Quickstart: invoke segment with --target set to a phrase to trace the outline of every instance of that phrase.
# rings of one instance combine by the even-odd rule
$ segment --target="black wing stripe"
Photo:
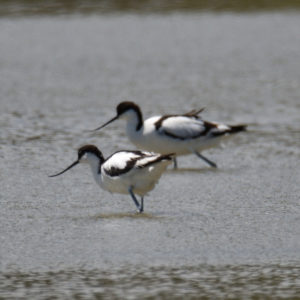
[[[161,128],[163,121],[164,121],[169,118],[171,117],[175,117],[179,115],[165,115],[163,116],[158,120],[154,123],[156,130],[160,130],[158,129]]]
[[[173,153],[170,154],[167,154],[158,156],[155,160],[150,161],[147,163],[141,166],[139,166],[139,168],[143,168],[159,162],[163,160],[172,160],[172,156],[176,155]]]
[[[154,123],[156,130],[158,130],[162,125],[163,121],[171,117],[186,117],[198,119],[201,117],[197,116],[206,108],[202,108],[198,110],[192,110],[184,114],[173,114],[165,115],[163,116]]]
[[[148,156],[149,158],[149,156],[139,151],[129,151],[135,153],[141,153],[141,156],[128,160],[126,165],[125,168],[121,168],[123,169],[113,167],[107,170],[106,168],[105,172],[106,174],[112,177],[114,177],[122,175],[128,172],[133,169],[138,161],[143,159]],[[167,155],[162,155],[158,156],[155,160],[150,161],[143,165],[137,167],[140,168],[140,169],[151,165],[159,162],[163,160],[172,160],[172,156],[175,154],[165,154]]]
[[[148,155],[143,152],[138,150],[134,151],[126,150],[122,150],[114,153],[113,155],[119,152],[125,152],[132,153],[138,155],[138,157],[132,158],[131,159],[127,161],[125,168],[120,168],[112,167],[109,169],[105,169],[105,173],[110,176],[113,177],[119,176],[128,172],[132,169],[133,169],[137,162],[137,161],[147,157],[147,156]],[[107,161],[112,155],[106,160]]]
[[[105,173],[111,177],[114,177],[119,176],[128,172],[133,168],[136,163],[137,160],[136,159],[132,159],[128,161],[125,167],[126,168],[119,169],[121,168],[112,167],[109,169],[105,169]]]

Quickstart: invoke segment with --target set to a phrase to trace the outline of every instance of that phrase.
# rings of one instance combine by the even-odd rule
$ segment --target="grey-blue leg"
[[[139,211],[141,211],[141,207],[134,194],[132,190],[132,188],[131,186],[128,190],[128,191],[132,198],[135,204]]]
[[[207,163],[212,167],[217,168],[217,167],[216,163],[215,163],[207,158],[203,156],[203,155],[196,151],[194,151],[194,154],[203,160]]]
[[[141,197],[141,206],[139,212],[140,210],[140,213],[144,211],[144,199],[145,198]]]
[[[175,156],[171,159],[173,160],[174,169],[177,169],[178,165],[177,164],[177,160]]]

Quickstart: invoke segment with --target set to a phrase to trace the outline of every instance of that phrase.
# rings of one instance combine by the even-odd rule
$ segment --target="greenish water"
[[[153,12],[157,13],[180,12],[206,12],[210,11],[217,12],[255,12],[262,11],[295,10],[300,10],[300,2],[296,0],[280,1],[282,0],[244,0],[234,1],[218,0],[214,1],[204,0],[181,0],[177,1],[161,0],[103,0],[99,1],[95,0],[79,1],[66,0],[60,1],[44,0],[46,1],[36,0],[0,0],[0,15],[36,15],[43,14],[69,14],[78,13],[85,14],[106,13],[110,12],[117,13],[131,12],[140,13],[146,13]]]
[[[93,269],[64,270],[60,271],[39,273],[35,272],[25,273],[15,271],[0,274],[0,290],[5,291],[0,295],[5,299],[15,299],[20,297],[29,299],[184,299],[299,299],[300,288],[299,267],[281,265],[255,266],[242,265],[236,266],[210,266],[204,265],[178,268],[158,267],[146,268],[142,266],[129,266],[125,268],[108,270],[104,271]]]

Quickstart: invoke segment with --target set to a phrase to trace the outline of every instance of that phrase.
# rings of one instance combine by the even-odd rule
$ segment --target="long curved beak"
[[[119,118],[118,114],[117,116],[116,116],[104,124],[97,128],[92,131],[95,131],[99,130],[111,123]]]
[[[50,175],[49,177],[54,177],[60,175],[64,173],[79,163],[79,160],[77,160],[64,170],[54,175]]]

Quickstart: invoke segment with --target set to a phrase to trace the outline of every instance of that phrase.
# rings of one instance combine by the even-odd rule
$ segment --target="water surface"
[[[128,298],[156,297],[168,298],[201,296],[211,298],[290,298],[299,296],[300,238],[299,196],[300,192],[300,110],[299,91],[300,65],[299,14],[295,12],[247,14],[176,13],[162,16],[129,14],[83,16],[79,15],[9,18],[0,18],[0,103],[1,107],[0,130],[0,298],[87,297]],[[135,214],[132,200],[126,195],[112,195],[99,189],[86,166],[79,166],[58,179],[47,176],[60,170],[76,159],[76,149],[87,142],[97,145],[106,156],[117,150],[135,148],[127,141],[122,120],[95,134],[87,132],[115,115],[115,105],[126,99],[138,102],[145,115],[186,112],[194,108],[206,107],[202,118],[233,123],[248,123],[249,130],[227,142],[224,148],[211,150],[203,153],[218,163],[219,170],[212,170],[194,156],[179,158],[179,171],[168,170],[157,186],[146,199],[144,216]]]

